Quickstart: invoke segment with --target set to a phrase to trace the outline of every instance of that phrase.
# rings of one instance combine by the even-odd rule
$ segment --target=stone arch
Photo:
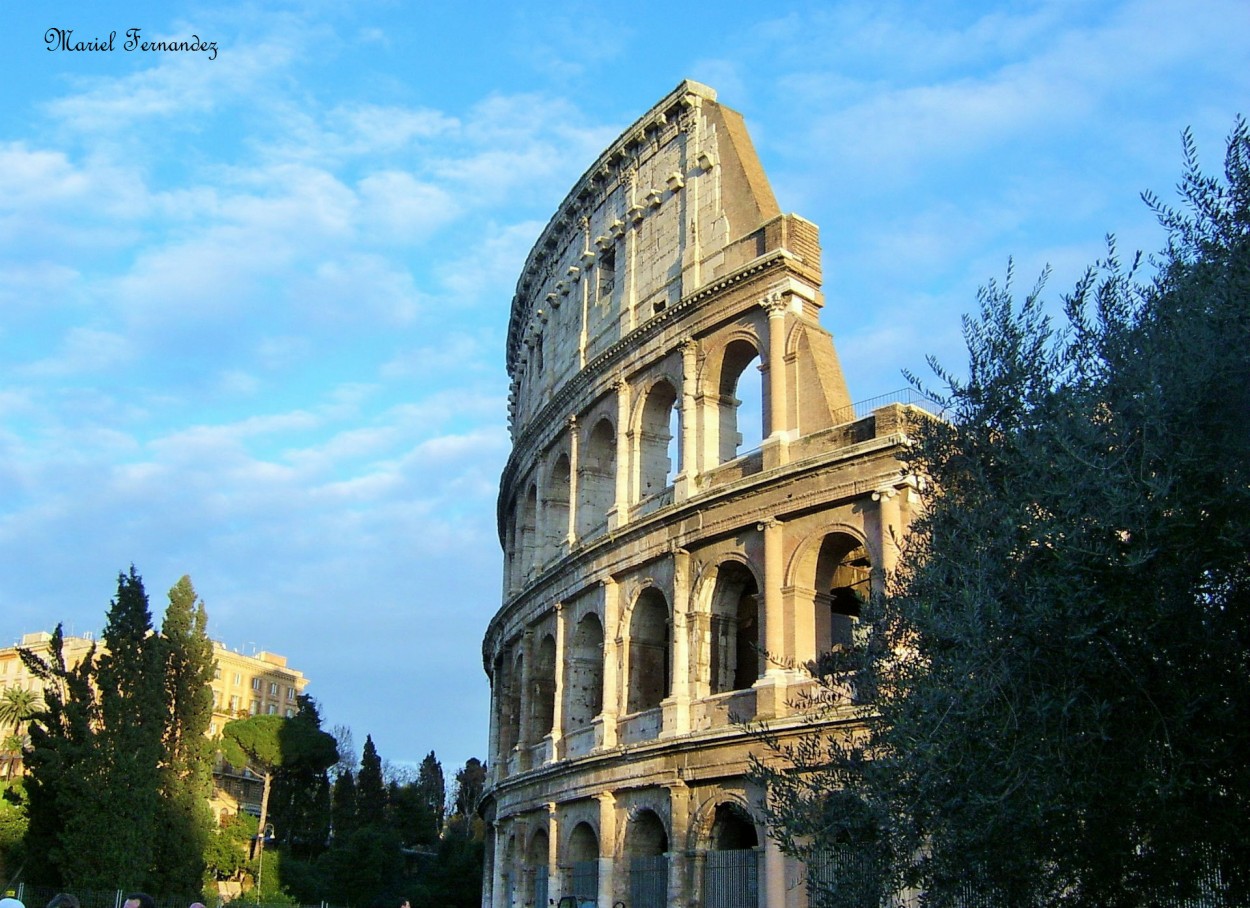
[[[623,844],[623,853],[628,856],[650,856],[662,854],[670,850],[668,832],[662,819],[656,811],[647,806],[634,812],[628,817]]]
[[[519,734],[519,715],[516,709],[517,698],[515,688],[519,687],[519,679],[515,674],[516,665],[510,652],[505,650],[498,655],[495,665],[495,673],[497,724],[498,733],[497,737],[498,759],[505,766],[512,749],[518,744]]]
[[[570,833],[566,851],[567,883],[564,894],[573,896],[579,904],[585,900],[598,901],[599,836],[589,822],[583,821],[576,824]]]
[[[720,348],[706,358],[701,386],[704,397],[712,402],[714,409],[704,427],[713,438],[718,463],[724,463],[759,445],[763,436],[764,406],[762,381],[759,368],[749,372],[749,367],[761,365],[762,347],[755,335],[739,330]]]
[[[667,377],[662,377],[652,383],[642,396],[635,421],[636,433],[636,499],[640,500],[658,494],[671,485],[679,467],[679,445],[674,444],[680,432],[674,432],[674,424],[678,417],[678,399],[677,384]]]
[[[569,454],[561,449],[557,454],[548,473],[545,488],[544,514],[545,542],[547,551],[553,556],[563,552],[568,536],[571,478]]]
[[[526,868],[530,877],[530,896],[534,908],[544,908],[548,901],[548,871],[550,855],[549,836],[545,826],[541,826],[532,833],[525,855]]]
[[[603,646],[604,638],[602,625],[597,615],[592,612],[582,616],[576,627],[565,663],[565,706],[566,728],[570,731],[587,726],[602,711],[603,697]]]
[[[531,672],[531,684],[530,707],[531,718],[530,739],[536,741],[551,733],[553,729],[555,696],[556,690],[556,646],[553,634],[545,634],[536,648],[534,662]]]
[[[861,605],[870,597],[875,560],[871,545],[857,528],[836,524],[807,537],[796,552],[789,573],[790,586],[794,589],[796,624],[800,631],[799,638],[810,642],[796,653],[801,658],[817,659],[839,645],[852,645]]]
[[[606,528],[607,513],[615,505],[616,447],[615,429],[611,421],[605,416],[596,421],[586,436],[578,469],[577,531],[579,538],[588,538],[596,532]]]
[[[668,884],[668,865],[669,837],[663,821],[657,813],[650,809],[642,809],[632,814],[628,819],[622,849],[628,874],[627,900],[626,904],[640,908],[658,908],[667,904]]]
[[[705,812],[700,828],[700,850],[703,854],[700,902],[707,908],[727,908],[742,904],[755,905],[758,900],[759,884],[760,830],[748,808],[737,798],[723,797],[713,801]]]
[[[640,593],[631,610],[629,625],[627,712],[633,713],[658,707],[669,691],[671,674],[671,626],[669,605],[663,593],[655,587],[649,585]]]
[[[754,572],[744,560],[728,559],[717,564],[712,576],[706,578],[709,637],[709,692],[713,694],[750,688],[760,675],[762,652],[760,646],[760,584]]]
[[[538,498],[537,483],[530,482],[525,491],[519,516],[518,534],[519,542],[519,563],[522,580],[533,576],[538,562]]]

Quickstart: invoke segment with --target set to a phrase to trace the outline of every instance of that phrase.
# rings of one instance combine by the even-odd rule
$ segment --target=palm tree
[[[38,693],[17,687],[8,687],[0,695],[0,729],[7,725],[11,727],[11,734],[4,737],[2,745],[6,764],[6,779],[11,778],[14,765],[25,741],[22,731],[24,725],[38,709],[43,708],[43,701]]]

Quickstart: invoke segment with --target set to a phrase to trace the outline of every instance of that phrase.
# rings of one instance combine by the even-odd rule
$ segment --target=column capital
[[[757,523],[757,530],[762,532],[775,529],[781,525],[781,521],[775,517],[767,517]]]
[[[770,318],[779,317],[783,316],[789,304],[789,298],[779,289],[773,289],[757,301],[759,305],[767,311]]]

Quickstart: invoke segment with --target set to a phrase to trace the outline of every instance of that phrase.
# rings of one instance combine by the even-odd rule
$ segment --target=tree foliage
[[[206,852],[214,835],[213,818],[208,803],[213,791],[212,771],[213,745],[207,736],[212,719],[213,701],[211,686],[215,669],[213,645],[207,634],[207,613],[203,602],[199,600],[189,577],[183,576],[168,593],[169,601],[160,632],[164,648],[164,676],[166,715],[164,726],[164,759],[161,766],[160,795],[152,888],[156,892],[197,893],[206,870]]]
[[[1180,210],[1145,196],[1170,238],[1148,278],[1139,259],[1123,265],[1113,247],[1066,298],[1061,326],[1047,318],[1039,287],[1018,302],[1011,279],[982,291],[978,316],[964,319],[970,369],[966,381],[931,363],[948,390],[934,395],[950,419],[918,424],[906,464],[925,505],[906,542],[903,565],[886,593],[864,606],[865,643],[827,676],[854,689],[863,734],[828,734],[796,744],[774,741],[797,768],[787,773],[760,767],[777,836],[815,866],[843,866],[853,854],[857,870],[822,880],[824,905],[865,904],[874,880],[885,888],[923,888],[928,905],[1095,906],[1175,905],[1201,895],[1212,905],[1250,904],[1250,851],[1242,830],[1250,809],[1250,671],[1250,137],[1240,120],[1230,138],[1223,181],[1203,174],[1187,134]]]

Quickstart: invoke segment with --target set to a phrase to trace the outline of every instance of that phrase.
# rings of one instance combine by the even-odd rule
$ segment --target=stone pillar
[[[576,416],[569,416],[567,421],[570,445],[569,464],[570,473],[568,493],[569,497],[567,539],[570,550],[577,545],[577,526],[579,483],[579,435],[578,424]]]
[[[788,298],[775,290],[759,302],[768,311],[768,349],[767,376],[768,392],[766,396],[768,433],[763,448],[764,465],[766,469],[782,465],[788,461],[786,448],[789,437],[787,417],[788,399],[784,354]]]
[[[629,421],[630,397],[628,383],[621,378],[615,382],[614,387],[617,397],[617,408],[615,482],[615,502],[608,514],[608,526],[610,530],[628,521],[629,501],[630,452],[632,432],[628,431]]]
[[[664,709],[665,722],[662,733],[667,736],[684,734],[690,730],[690,684],[692,667],[690,656],[690,553],[677,547],[673,552],[673,575],[672,688],[670,692],[671,709]]]
[[[680,222],[683,226],[682,271],[681,297],[690,294],[701,285],[702,246],[699,219],[699,180],[693,163],[699,152],[701,143],[700,116],[702,99],[694,95],[687,95],[683,100],[684,108],[679,115],[678,125],[683,137],[681,144],[681,172],[675,175],[677,180],[670,179],[670,188],[681,195],[680,206]]]
[[[680,445],[681,469],[674,481],[674,501],[683,501],[695,493],[695,480],[699,470],[697,454],[697,429],[698,423],[696,394],[697,380],[697,343],[691,338],[685,338],[680,345],[682,360],[682,381],[680,411]]]
[[[565,687],[565,661],[567,622],[567,614],[562,602],[556,602],[554,606],[556,622],[555,645],[555,689],[553,699],[553,710],[552,729],[550,735],[552,744],[551,751],[551,758],[554,762],[563,758],[563,719]]]
[[[616,839],[616,799],[612,792],[602,792],[595,796],[599,806],[599,877],[598,904],[604,908],[610,908],[615,901],[614,892],[615,845]]]
[[[687,891],[688,843],[688,834],[690,814],[689,797],[689,788],[682,779],[668,787],[670,806],[669,866],[668,877],[668,905],[673,906],[684,906],[692,903],[690,900],[691,892]]]
[[[488,755],[489,775],[492,780],[497,781],[502,778],[499,770],[504,758],[499,752],[500,744],[499,737],[500,731],[501,695],[497,653],[491,663],[491,676],[490,721],[488,737]]]
[[[560,853],[559,844],[560,826],[556,802],[550,802],[546,805],[547,815],[548,853],[548,897],[551,902],[558,905],[563,892],[560,868]],[[535,906],[535,908],[547,908],[547,906]]]
[[[758,891],[759,900],[759,908],[786,908],[786,881],[785,877],[786,865],[785,857],[775,840],[770,836],[766,836],[763,847],[763,879]]]
[[[586,366],[586,356],[589,337],[589,324],[591,308],[593,301],[590,292],[590,281],[580,281],[580,306],[581,312],[578,351],[578,364],[579,370]],[[584,236],[583,245],[584,252],[589,250],[589,220],[584,217],[579,220]]]
[[[884,574],[892,573],[897,567],[900,551],[899,546],[903,531],[898,490],[892,487],[885,487],[874,492],[872,498],[878,505],[880,560],[879,567]]]
[[[605,747],[615,746],[617,739],[617,721],[620,714],[621,698],[619,675],[619,652],[620,648],[619,627],[619,585],[614,578],[608,577],[603,580],[604,602],[603,705],[600,718],[602,722],[601,744]]]
[[[522,669],[519,681],[520,687],[517,745],[518,751],[521,756],[521,769],[528,769],[528,760],[529,748],[532,743],[532,698],[534,647],[534,630],[528,627],[524,632],[520,644],[522,656]]]
[[[626,209],[626,226],[624,250],[624,261],[619,264],[618,271],[622,276],[621,306],[628,311],[627,329],[631,330],[638,325],[636,271],[638,226],[642,219],[642,209],[636,202],[637,180],[637,162],[631,162],[628,168],[622,175],[621,179],[626,189],[625,199]]]
[[[762,600],[764,614],[761,622],[764,633],[763,647],[767,660],[765,672],[756,683],[757,697],[756,711],[759,718],[771,718],[785,712],[786,675],[778,660],[783,660],[790,655],[785,644],[785,620],[782,590],[784,567],[784,525],[775,518],[769,518],[757,525],[764,538],[764,586]]]
[[[504,877],[510,871],[505,866],[506,862],[507,842],[502,823],[497,823],[494,832],[495,836],[492,881],[492,908],[512,908],[507,902],[506,895],[507,888],[504,884]]]

